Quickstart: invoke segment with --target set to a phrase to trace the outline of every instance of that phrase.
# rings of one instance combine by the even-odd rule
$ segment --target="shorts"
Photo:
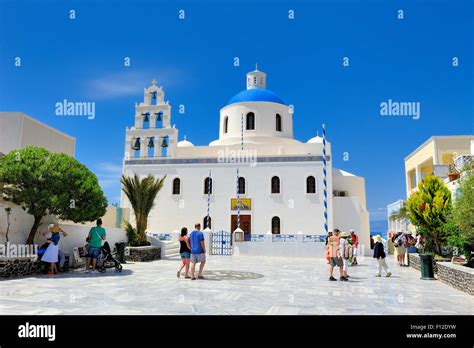
[[[190,252],[183,252],[181,253],[180,254],[181,258],[184,259],[189,259],[190,257]]]
[[[402,254],[406,253],[406,249],[405,246],[401,245],[402,246],[397,246],[396,248],[397,254],[401,255]]]
[[[203,253],[199,254],[191,254],[191,263],[198,263],[205,262],[206,260],[205,254]]]
[[[96,259],[98,258],[100,252],[100,248],[96,247],[89,246],[87,256],[86,256],[87,258]]]
[[[330,265],[333,266],[341,267],[343,266],[343,262],[342,258],[338,257],[331,257],[329,261]]]

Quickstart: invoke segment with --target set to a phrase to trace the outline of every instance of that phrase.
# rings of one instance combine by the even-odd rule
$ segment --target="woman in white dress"
[[[56,224],[49,225],[49,231],[52,233],[51,237],[47,239],[48,247],[45,252],[41,260],[44,262],[50,263],[50,271],[47,273],[50,275],[57,274],[57,267],[59,248],[60,232],[65,232]]]

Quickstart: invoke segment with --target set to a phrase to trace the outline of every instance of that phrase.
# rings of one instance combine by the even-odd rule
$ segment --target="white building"
[[[61,152],[73,157],[75,152],[75,138],[36,120],[21,112],[0,112],[0,152],[5,154],[13,150],[20,149],[29,146],[36,146],[45,148],[53,152]]]
[[[407,204],[404,200],[398,200],[394,202],[387,205],[387,211],[388,233],[407,232],[408,232],[409,221],[408,219],[396,220],[391,219],[392,214],[397,213],[395,212],[401,211],[399,210]]]
[[[171,107],[165,99],[162,87],[157,87],[156,82],[144,90],[144,101],[135,106],[135,125],[126,131],[123,173],[128,176],[136,173],[142,176],[152,174],[158,177],[167,176],[165,184],[149,217],[148,230],[160,233],[178,231],[183,225],[192,228],[197,221],[207,226],[207,216],[209,177],[211,171],[210,218],[212,230],[234,231],[237,227],[237,198],[241,198],[240,226],[246,234],[257,233],[324,235],[323,150],[322,138],[317,136],[304,143],[293,138],[293,109],[285,104],[281,98],[266,88],[266,73],[257,70],[247,73],[247,89],[235,95],[220,111],[220,125],[219,138],[206,146],[195,146],[187,140],[178,141],[178,129],[171,127]],[[328,227],[348,231],[351,227],[359,234],[361,241],[369,251],[369,220],[366,204],[364,179],[332,167],[331,146],[327,142],[327,183]],[[130,207],[126,197],[122,194],[122,207]],[[240,172],[237,185],[237,168]]]

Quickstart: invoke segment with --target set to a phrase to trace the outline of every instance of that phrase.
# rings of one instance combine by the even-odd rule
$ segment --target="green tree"
[[[136,222],[136,226],[135,230],[128,222],[125,223],[125,227],[129,236],[136,234],[136,240],[128,243],[139,245],[146,243],[146,237],[145,232],[147,228],[148,216],[154,205],[156,197],[163,186],[166,176],[160,179],[150,175],[142,179],[136,174],[132,177],[127,177],[123,175],[121,179],[122,186],[122,190],[128,198],[134,212]]]
[[[406,205],[403,205],[400,209],[391,213],[390,217],[389,217],[391,221],[400,221],[409,220],[409,213],[407,209]]]
[[[60,219],[78,222],[94,221],[106,213],[107,201],[98,182],[97,178],[87,167],[68,155],[61,153],[54,153],[42,148],[31,146],[19,150],[14,150],[0,158],[0,181],[4,186],[2,190],[5,198],[21,206],[26,212],[34,217],[34,221],[27,239],[26,243],[33,244],[35,235],[43,217],[50,213]]]
[[[449,244],[459,248],[469,259],[474,248],[474,175],[471,171],[468,175],[460,180],[459,193],[459,197],[454,201],[452,216],[449,222],[449,235],[448,240]]]
[[[447,222],[451,209],[451,193],[442,180],[435,176],[427,176],[418,184],[418,191],[412,193],[407,202],[407,208],[411,223],[417,227],[417,231],[421,231],[425,238],[425,250],[435,252],[441,255],[441,248],[446,242],[446,235],[443,230],[443,226]]]

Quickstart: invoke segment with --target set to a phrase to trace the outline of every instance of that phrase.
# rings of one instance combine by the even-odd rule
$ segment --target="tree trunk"
[[[26,244],[30,244],[30,245],[34,244],[34,238],[38,228],[41,222],[42,218],[42,216],[37,217],[36,215],[34,218],[34,222],[29,234]]]

